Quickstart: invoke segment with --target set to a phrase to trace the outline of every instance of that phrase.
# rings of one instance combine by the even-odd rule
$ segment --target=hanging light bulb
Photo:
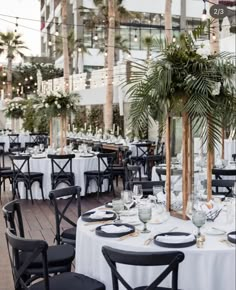
[[[48,44],[48,46],[52,46],[52,41],[49,41]]]
[[[25,79],[25,82],[29,81],[28,80],[27,76]]]
[[[137,42],[138,41],[138,37],[136,33],[136,31],[134,37],[134,42]]]
[[[107,50],[105,50],[104,55],[107,56],[108,52],[107,54]]]
[[[173,41],[174,44],[176,42],[176,38],[174,34],[172,41]]]
[[[30,76],[29,79],[32,80],[33,80],[33,76]]]
[[[59,36],[59,33],[57,29],[55,32],[55,36]]]
[[[215,41],[216,41],[216,36],[214,32],[212,35],[212,40]]]
[[[207,15],[206,4],[206,0],[203,0],[204,4],[204,7],[201,18],[203,20],[201,21],[206,21],[208,17]]]
[[[81,52],[82,51],[81,47],[78,47],[78,52]]]

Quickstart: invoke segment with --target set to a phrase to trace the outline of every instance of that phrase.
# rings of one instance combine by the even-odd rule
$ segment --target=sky
[[[16,27],[15,22],[16,24],[16,17],[19,17],[17,22],[19,26],[18,25],[17,31],[22,34],[22,39],[25,43],[25,44],[29,49],[23,53],[27,55],[40,55],[40,0],[0,0],[1,3],[0,8],[0,31],[3,32],[10,31],[14,31]],[[35,21],[24,20],[20,18],[28,18],[35,20]],[[2,15],[8,15],[8,17]],[[9,17],[9,16],[13,16],[13,18]]]

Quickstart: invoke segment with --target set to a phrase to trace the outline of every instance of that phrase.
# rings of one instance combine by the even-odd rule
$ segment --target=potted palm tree
[[[192,138],[191,133],[201,128],[203,141],[207,142],[208,152],[212,152],[217,143],[221,141],[221,129],[225,124],[225,117],[226,113],[231,122],[235,122],[236,103],[235,90],[233,79],[236,69],[234,61],[234,56],[228,53],[222,53],[211,55],[209,50],[196,45],[196,39],[202,32],[205,27],[199,27],[191,33],[182,33],[177,40],[167,45],[165,42],[157,41],[159,52],[158,56],[148,62],[135,62],[131,64],[131,73],[128,82],[128,86],[127,93],[131,101],[131,109],[130,113],[131,125],[135,128],[141,129],[148,119],[149,114],[155,120],[164,120],[168,117],[178,116],[182,116],[183,130],[183,174],[182,178],[183,182],[183,208],[182,217],[186,219],[186,211],[188,195],[191,191],[189,169],[190,142]],[[167,203],[168,209],[171,207],[170,196],[170,191]],[[208,198],[211,199],[211,192],[208,192]],[[169,128],[166,129],[169,135]]]

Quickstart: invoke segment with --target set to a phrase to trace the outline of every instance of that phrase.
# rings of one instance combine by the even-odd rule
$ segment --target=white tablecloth
[[[191,221],[181,220],[171,217],[167,222],[159,225],[152,225],[148,224],[148,228],[151,229],[151,234],[141,234],[136,237],[131,237],[125,240],[121,241],[117,238],[107,238],[96,236],[95,232],[90,230],[96,226],[84,226],[84,222],[79,219],[77,225],[76,252],[75,262],[76,272],[84,274],[94,278],[104,283],[107,290],[112,290],[111,274],[110,269],[103,256],[101,250],[102,246],[106,245],[111,247],[129,251],[169,251],[174,249],[160,247],[152,243],[147,246],[143,245],[145,240],[159,232],[165,232],[176,226],[178,227],[177,231],[190,232],[196,231]],[[195,245],[190,247],[177,249],[185,253],[185,260],[180,264],[179,273],[179,288],[186,290],[236,290],[235,271],[236,249],[219,241],[226,237],[221,236],[212,236],[206,235],[206,241],[203,248],[199,249]],[[134,288],[151,282],[159,272],[158,268],[150,267],[134,267],[122,265],[118,268],[127,280]],[[235,225],[226,225],[224,218],[221,225],[216,224],[227,230],[235,229]],[[167,279],[162,285],[170,288],[170,280]],[[123,290],[125,288],[120,286],[119,290]],[[217,223],[218,217],[214,224]]]
[[[19,142],[21,143],[21,147],[24,147],[25,146],[25,142],[30,142],[30,136],[27,134],[19,134]],[[9,136],[7,135],[0,135],[0,142],[4,142],[5,144],[5,152],[8,152],[9,150]]]
[[[72,170],[75,176],[75,185],[79,185],[81,188],[81,196],[85,196],[85,180],[84,171],[97,170],[98,164],[98,160],[96,156],[93,157],[77,157],[72,160]],[[48,198],[49,193],[51,190],[51,160],[47,158],[38,159],[30,158],[30,168],[31,172],[41,172],[44,174],[43,178],[43,182],[44,198]],[[35,182],[32,187],[33,197],[35,199],[42,199],[41,191],[39,186],[37,182]],[[95,181],[91,181],[88,189],[88,193],[97,191],[97,187]],[[22,183],[19,185],[19,189],[21,198],[25,198],[25,189]],[[104,182],[103,187],[103,191],[107,190],[107,182]],[[58,164],[63,164],[64,160],[57,160]],[[60,184],[57,188],[65,187],[65,184]],[[101,169],[104,169],[101,164]],[[23,171],[27,169],[23,168]]]

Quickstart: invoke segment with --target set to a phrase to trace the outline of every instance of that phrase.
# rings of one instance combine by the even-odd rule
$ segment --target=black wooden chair
[[[136,164],[137,165],[141,165],[145,168],[146,162],[146,157],[150,155],[151,152],[152,142],[144,142],[146,143],[141,143],[135,144],[136,148],[136,156],[131,156],[132,163]],[[147,171],[144,169],[145,173]]]
[[[11,133],[13,134],[8,134],[9,140],[10,145],[12,143],[18,143],[19,141],[19,134],[15,134]]]
[[[30,133],[30,142],[33,142],[38,144],[36,145],[43,144],[44,144],[45,147],[47,147],[48,143],[48,137],[47,133]]]
[[[5,142],[0,142],[0,150],[1,164],[4,169],[5,166]]]
[[[26,199],[28,199],[28,190],[30,193],[31,200],[33,204],[32,184],[35,182],[38,182],[41,190],[42,198],[44,201],[43,182],[43,173],[39,172],[31,172],[30,168],[30,164],[29,159],[30,161],[30,156],[9,155],[10,158],[12,162],[13,170],[13,197],[14,199],[16,195],[16,193],[20,199],[18,184],[23,181],[26,191]]]
[[[76,221],[73,221],[70,217],[66,216],[66,212],[71,205],[72,207],[74,202],[75,203],[76,211],[77,215],[76,218],[79,218],[81,214],[81,210],[80,197],[81,188],[78,186],[71,186],[71,187],[60,189],[53,190],[49,192],[49,197],[54,207],[55,216],[56,224],[56,233],[55,238],[57,242],[57,244],[60,244],[67,243],[72,245],[75,246],[76,234]],[[68,229],[61,231],[61,225],[62,221],[64,221],[68,223],[72,227]],[[59,199],[67,197],[66,204],[64,203],[63,209],[60,203]],[[65,200],[62,201],[65,202]]]
[[[113,176],[113,167],[114,161],[116,158],[116,153],[100,153],[97,155],[98,161],[98,168],[97,170],[87,171],[84,173],[86,178],[85,193],[86,195],[87,193],[90,181],[94,180],[96,182],[97,186],[97,198],[99,198],[99,193],[102,192],[102,187],[103,181],[107,179],[108,181],[108,191],[112,191],[114,195]],[[104,169],[101,169],[103,165]]]
[[[233,161],[236,161],[236,153],[234,154],[232,154]]]
[[[46,241],[40,240],[31,240],[15,236],[9,229],[6,233],[6,238],[10,262],[12,270],[15,289],[16,290],[22,289],[27,290],[96,290],[105,290],[105,285],[96,280],[91,278],[84,275],[70,272],[64,273],[50,277],[49,278],[48,257],[47,251],[48,249],[48,245]],[[42,262],[43,268],[41,280],[37,280],[38,276],[28,278],[28,270],[30,265],[40,259]],[[22,254],[28,256],[28,259],[21,263],[20,258]]]
[[[75,182],[75,179],[74,174],[72,171],[72,159],[75,158],[75,154],[57,155],[53,154],[49,154],[48,157],[51,161],[51,170],[52,168],[51,179],[52,189],[55,189],[59,184],[64,183],[68,185],[69,186],[74,186]]]
[[[163,156],[161,155],[148,155],[150,156],[146,156],[146,165],[148,180],[151,180],[152,170],[153,166],[157,165],[163,162]]]
[[[212,169],[212,173],[215,177],[214,182],[212,180],[212,186],[216,188],[215,193],[213,190],[213,194],[223,194],[227,196],[230,196],[232,192],[232,186],[233,188],[235,181],[236,183],[236,169],[219,169],[214,168]],[[228,190],[226,191],[221,192],[220,193],[219,188],[224,188]],[[226,177],[227,177],[227,179],[223,179]]]
[[[10,183],[12,184],[13,171],[12,171],[11,167],[7,166],[5,166],[5,142],[0,142],[0,201],[1,199],[1,192],[2,186],[3,184],[3,189],[5,192],[5,183],[6,179],[9,179]]]
[[[127,289],[132,290],[178,290],[178,271],[179,265],[184,259],[184,253],[179,251],[147,252],[134,252],[121,250],[112,248],[107,246],[102,246],[102,252],[111,270],[113,286],[113,290],[119,290],[118,281]],[[144,266],[142,267],[151,266],[166,266],[153,282],[151,282],[149,286],[144,286],[133,288],[122,276],[117,268],[117,264],[121,264],[133,266]],[[159,286],[169,274],[172,274],[172,284],[171,288],[163,287],[159,287]]]
[[[71,267],[73,259],[74,259],[75,255],[74,247],[70,245],[53,245],[48,247],[47,251],[48,261],[48,270],[50,274],[55,274],[60,273],[67,272],[71,271]],[[15,200],[8,203],[2,208],[7,230],[8,229],[10,230],[17,236],[23,238],[25,237],[24,227],[22,215],[21,211],[20,200]],[[34,262],[30,263],[27,268],[28,275],[36,275],[41,276],[43,272],[43,266],[41,258],[37,258]],[[21,254],[20,257],[21,262],[25,262],[29,258],[27,254]]]
[[[143,190],[143,195],[146,195],[153,194],[153,186],[162,186],[163,188],[163,193],[164,191],[165,185],[165,181],[129,181],[127,189],[129,190],[133,190],[134,185],[141,185]]]

